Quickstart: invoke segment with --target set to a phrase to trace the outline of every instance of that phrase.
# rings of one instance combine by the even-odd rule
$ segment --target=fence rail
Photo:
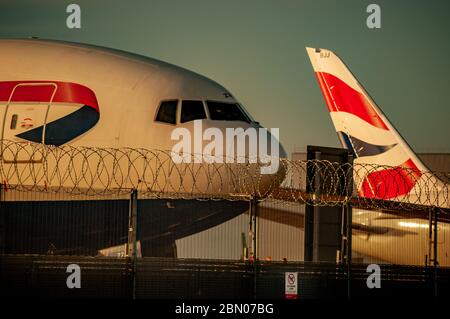
[[[350,278],[346,266],[327,263],[291,263],[259,262],[255,264],[247,262],[232,262],[220,260],[184,260],[153,258],[145,258],[138,260],[135,268],[130,258],[92,258],[76,256],[69,257],[57,256],[6,256],[0,259],[0,296],[10,297],[15,296],[71,298],[116,298],[187,299],[210,298],[224,299],[235,298],[283,299],[285,291],[285,272],[298,272],[298,299],[325,298],[347,298],[350,291],[352,298],[384,297],[423,298],[444,297],[450,295],[450,269],[442,268],[436,273],[433,268],[389,265],[381,266],[382,289],[369,289],[366,284],[368,274],[366,265],[354,265]],[[67,267],[72,264],[77,264],[80,268],[80,289],[68,289],[66,283],[68,275]]]

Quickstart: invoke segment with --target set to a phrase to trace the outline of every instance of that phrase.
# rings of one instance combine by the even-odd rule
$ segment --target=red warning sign
[[[297,299],[298,295],[298,273],[296,272],[286,272],[285,275],[285,298],[288,299]]]

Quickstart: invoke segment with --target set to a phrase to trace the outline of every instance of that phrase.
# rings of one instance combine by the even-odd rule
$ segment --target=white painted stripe
[[[330,112],[330,116],[337,132],[340,131],[344,132],[358,139],[371,144],[379,145],[383,145],[383,146],[395,144],[399,142],[392,133],[391,131],[386,130],[378,128],[370,124],[358,117],[350,113],[344,112]]]
[[[320,49],[320,52],[316,52],[315,48],[306,48],[308,54],[310,58],[313,68],[315,72],[325,72],[333,75],[343,81],[351,87],[360,93],[364,93],[357,81],[339,57],[331,51],[326,49]]]
[[[359,157],[353,161],[355,162],[353,163],[362,164],[386,165],[389,166],[398,166],[410,159],[408,153],[403,149],[401,145],[397,145],[397,146],[383,153],[377,155],[371,156],[367,156]]]

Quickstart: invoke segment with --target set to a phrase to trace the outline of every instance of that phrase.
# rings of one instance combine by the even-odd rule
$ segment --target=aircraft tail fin
[[[415,185],[427,168],[416,155],[365,90],[356,78],[338,56],[330,50],[322,49],[306,48],[336,131],[343,147],[347,148],[353,153],[356,164],[361,163],[390,166],[385,168],[380,167],[360,179],[358,190],[361,196],[373,198],[389,199],[412,195]]]

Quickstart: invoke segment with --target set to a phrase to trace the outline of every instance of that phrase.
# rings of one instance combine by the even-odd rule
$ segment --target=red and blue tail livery
[[[348,68],[334,52],[324,49],[306,48],[333,123],[342,145],[354,154],[355,163],[373,164],[376,170],[361,176],[356,176],[359,195],[367,198],[392,199],[408,196],[417,196],[414,191],[416,185],[427,168],[418,158],[405,141],[371,98]],[[357,174],[362,175],[361,170]]]
[[[75,139],[88,131],[96,125],[100,117],[99,107],[95,93],[87,87],[76,83],[56,81],[40,81],[6,81],[0,82],[0,103],[6,105],[4,116],[4,124],[2,132],[2,139],[17,141],[27,141],[57,146],[65,144]]]

